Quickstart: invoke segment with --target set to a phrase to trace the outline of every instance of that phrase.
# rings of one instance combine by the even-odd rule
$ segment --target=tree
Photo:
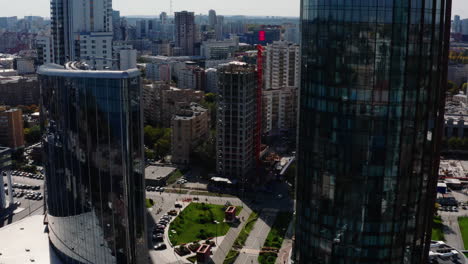
[[[206,93],[204,99],[201,104],[206,108],[209,110],[211,122],[211,128],[214,129],[216,128],[217,108],[217,95],[214,93]]]
[[[447,87],[447,91],[451,93],[452,95],[457,94],[459,90],[456,84],[452,81],[448,81]]]
[[[152,149],[155,157],[153,158],[162,158],[170,153],[171,145],[171,128],[155,128],[149,125],[144,127],[144,142],[147,147]],[[147,154],[152,155],[148,152]]]
[[[199,166],[211,172],[216,170],[216,131],[212,130],[207,140],[206,140],[201,144],[196,147],[191,154],[191,158],[194,163],[202,165]]]
[[[463,91],[466,95],[466,92],[468,87],[468,83],[463,83],[461,87],[461,91]]]
[[[25,128],[24,131],[24,137],[27,143],[29,144],[33,144],[39,142],[41,138],[41,134],[40,127],[37,125],[30,128]]]

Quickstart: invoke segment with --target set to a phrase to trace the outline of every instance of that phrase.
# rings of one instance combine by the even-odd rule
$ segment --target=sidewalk
[[[282,246],[278,254],[277,261],[276,259],[276,264],[285,264],[290,263],[290,256],[293,244],[292,238],[294,233],[294,221],[290,221],[292,222],[289,225],[288,230],[286,233]]]
[[[238,227],[235,227],[231,228],[225,237],[220,245],[218,245],[218,248],[212,257],[212,262],[218,264],[222,264],[228,253],[231,249],[234,242],[242,229],[245,225],[247,221],[244,221],[240,223]],[[239,215],[239,218],[247,220],[252,212],[250,208],[246,207],[245,206]]]
[[[246,241],[245,245],[241,251],[239,257],[236,259],[235,264],[240,264],[249,263],[258,264],[258,258],[260,251],[264,244],[267,237],[276,218],[278,210],[274,210],[266,209],[261,214],[255,224]]]
[[[444,236],[447,244],[457,249],[462,250],[464,249],[463,239],[462,241],[461,233],[458,222],[458,215],[441,214],[444,226],[443,229]]]

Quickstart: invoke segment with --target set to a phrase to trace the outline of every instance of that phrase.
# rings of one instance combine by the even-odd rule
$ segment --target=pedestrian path
[[[244,248],[241,250],[239,255],[234,264],[258,264],[258,257],[267,237],[276,218],[278,210],[271,210],[263,210],[255,224],[246,241]]]
[[[228,253],[231,249],[234,243],[240,232],[245,225],[248,218],[252,212],[250,208],[246,207],[245,206],[239,215],[240,220],[241,219],[245,219],[245,221],[242,221],[237,227],[233,227],[230,229],[220,245],[218,245],[218,248],[212,257],[212,259],[213,263],[218,264],[222,264]]]

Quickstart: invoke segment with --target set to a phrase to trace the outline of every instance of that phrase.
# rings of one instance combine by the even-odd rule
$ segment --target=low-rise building
[[[38,81],[36,77],[7,76],[0,76],[0,104],[13,106],[22,105],[30,105],[34,104],[38,105],[40,96],[40,89]]]
[[[156,125],[161,125],[168,128],[171,124],[171,119],[180,107],[189,105],[193,102],[197,103],[201,103],[204,97],[204,92],[191,89],[181,89],[173,87],[163,82],[155,82],[155,83],[144,86],[143,91],[144,113],[145,119],[145,123],[155,126]]]
[[[177,78],[177,87],[181,89],[185,89],[204,90],[205,88],[205,73],[204,69],[198,66],[195,62],[187,61],[184,66],[176,70]]]
[[[180,108],[175,116],[173,116],[171,125],[172,131],[172,163],[181,164],[187,165],[190,161],[190,154],[195,147],[208,137],[210,125],[210,118],[209,111],[205,108],[195,103],[191,103],[189,106]]]
[[[444,123],[444,137],[448,139],[455,137],[458,138],[463,138],[468,137],[468,109],[466,104],[463,99],[463,95],[457,95],[459,96],[454,96],[452,100],[447,101],[445,110]]]
[[[5,107],[0,107],[0,145],[8,147],[15,150],[16,149],[24,147],[25,143],[24,139],[23,124],[22,110],[18,109],[9,109]]]
[[[176,171],[176,168],[168,166],[151,165],[145,168],[145,181],[147,186],[161,186],[166,185],[166,182],[170,176],[170,175]]]

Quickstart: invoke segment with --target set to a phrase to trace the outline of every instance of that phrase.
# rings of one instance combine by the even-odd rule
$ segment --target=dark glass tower
[[[439,161],[439,149],[444,107],[451,0],[302,0],[301,13],[302,41],[302,66],[298,139],[298,162],[296,220],[296,237],[293,257],[296,263],[356,264],[425,263],[429,247]]]
[[[66,67],[55,65],[42,66],[38,71],[41,85],[41,126],[43,134],[44,165],[46,173],[46,198],[48,229],[51,244],[65,263],[147,263],[147,250],[145,230],[144,171],[143,137],[140,78],[138,70],[118,71],[90,71],[78,63],[67,63]]]

